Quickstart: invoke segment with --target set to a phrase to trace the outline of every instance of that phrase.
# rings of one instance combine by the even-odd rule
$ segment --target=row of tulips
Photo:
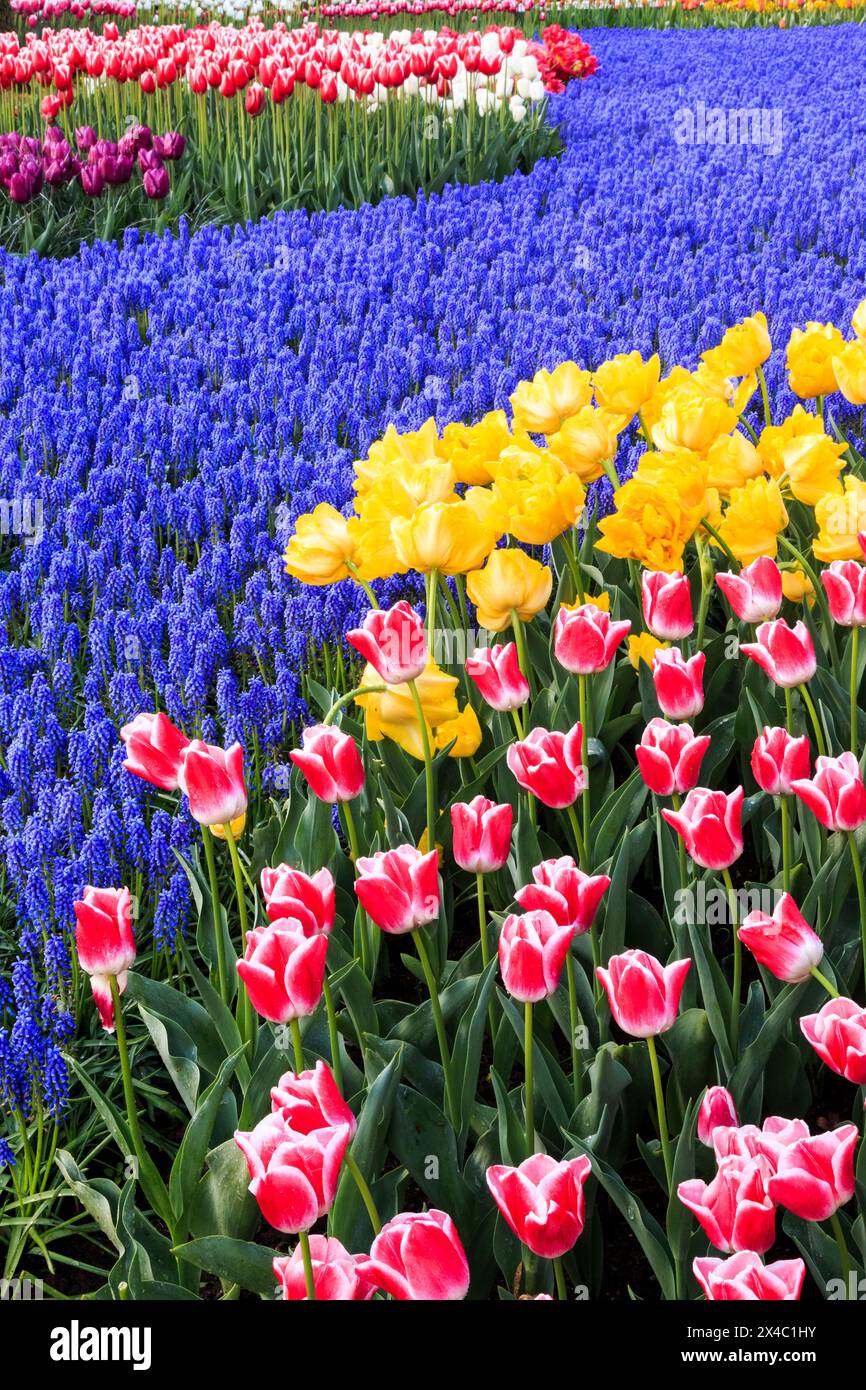
[[[519,30],[507,27],[458,34],[445,30],[383,35],[320,30],[316,23],[290,30],[282,21],[267,29],[257,18],[241,28],[216,24],[188,30],[177,24],[132,29],[124,34],[107,24],[100,36],[88,30],[45,31],[43,37],[0,35],[0,114],[35,138],[45,123],[72,138],[72,127],[94,127],[101,142],[112,134],[120,144],[132,126],[176,130],[188,143],[184,180],[166,216],[187,212],[214,221],[256,217],[280,208],[336,206],[442,187],[445,182],[501,177],[560,147],[545,119],[545,93],[594,71],[595,60],[578,38],[550,30],[550,42],[527,41]],[[47,191],[22,228],[13,222],[3,240],[10,247],[58,251],[57,221],[63,221],[63,244],[74,245],[83,219]],[[16,181],[16,201],[29,201],[40,190],[38,167]],[[124,210],[116,209],[118,231]]]
[[[456,1298],[487,1295],[568,1298],[599,1288],[610,1209],[618,1209],[649,1261],[652,1293],[668,1299],[797,1299],[808,1267],[822,1295],[848,1292],[863,1269],[863,1091],[866,1080],[866,909],[861,850],[866,814],[858,630],[866,624],[866,535],[820,568],[820,522],[808,517],[857,482],[858,456],[833,444],[828,404],[773,422],[752,445],[736,411],[773,349],[761,315],[731,329],[694,375],[625,355],[588,374],[572,363],[516,388],[511,417],[384,436],[356,466],[356,517],[325,506],[298,520],[285,554],[289,574],[322,585],[348,580],[369,594],[370,611],[344,635],[358,670],[350,689],[307,683],[313,718],[290,755],[294,779],[265,822],[251,824],[244,750],[188,737],[161,712],[143,713],[121,730],[127,772],[154,787],[153,804],[180,796],[201,829],[202,855],[182,856],[199,916],[175,984],[140,969],[129,889],[91,886],[76,905],[78,957],[105,1027],[116,1032],[125,1113],[101,1096],[80,1056],[74,1070],[138,1175],[116,1199],[117,1271],[137,1297],[199,1295],[202,1269],[258,1294],[291,1298]],[[851,385],[861,342],[815,324],[788,345],[788,370],[809,401]],[[154,1097],[136,1089],[130,1038],[138,1010],[137,1054],[155,1047],[191,1114],[183,1144],[172,1156],[142,1119]],[[791,568],[778,564],[783,529],[740,517],[735,463],[791,507]],[[598,477],[616,475],[616,441],[630,429],[645,443],[635,479],[648,489],[639,512],[617,476],[613,512],[597,521]],[[141,1275],[127,1205],[144,1202],[160,1220],[158,1280]],[[425,614],[404,598],[380,608],[375,585],[395,573],[426,576]],[[259,1219],[298,1243],[286,1256],[252,1240]],[[98,1178],[60,1150],[60,1168],[79,1197]],[[625,1183],[636,1146],[654,1192],[644,1203]],[[784,1235],[804,1257],[763,1262]],[[741,910],[755,872],[760,906]],[[462,639],[467,660],[437,662]],[[179,1059],[196,1057],[197,1087]]]

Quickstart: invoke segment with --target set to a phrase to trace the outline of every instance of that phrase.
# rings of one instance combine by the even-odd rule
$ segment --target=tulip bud
[[[418,679],[425,671],[428,659],[427,643],[424,628],[420,618],[404,599],[387,611],[371,610],[365,619],[362,628],[347,631],[346,638],[374,668],[386,684],[397,685]]]
[[[155,786],[167,791],[176,791],[182,758],[190,742],[162,712],[140,714],[120,729],[120,737],[126,746],[127,756],[123,764],[125,769]]]
[[[812,639],[806,624],[799,620],[792,629],[782,618],[771,622],[762,623],[757,629],[756,642],[741,644],[740,651],[756,662],[775,684],[783,688],[790,688],[807,682],[815,674],[817,663]]]
[[[737,1126],[739,1122],[733,1099],[728,1090],[722,1086],[713,1086],[706,1091],[700,1107],[697,1124],[697,1137],[702,1144],[712,1147],[714,1130],[719,1127]]]
[[[808,778],[810,770],[810,754],[808,740],[804,735],[796,739],[783,728],[765,726],[754,745],[751,757],[751,767],[756,780],[761,789],[772,795],[792,795],[794,781]]]
[[[641,950],[631,949],[610,958],[607,969],[598,966],[596,973],[607,995],[613,1017],[622,1030],[634,1037],[653,1037],[668,1030],[676,1019],[684,981],[691,964],[691,959],[675,960],[665,967],[653,956]]]
[[[308,1239],[316,1301],[366,1301],[373,1297],[376,1287],[361,1275],[359,1267],[366,1257],[349,1253],[338,1239],[314,1234]],[[273,1263],[274,1274],[281,1289],[283,1301],[304,1301],[308,1298],[302,1248],[298,1245],[291,1256],[274,1258]]]
[[[538,728],[533,728],[525,740],[517,741],[509,746],[506,756],[507,765],[521,788],[534,795],[544,804],[555,809],[562,809],[573,804],[586,787],[586,772],[581,761],[583,733],[581,724],[577,723],[567,734]]]
[[[323,932],[307,936],[300,922],[290,919],[280,919],[267,927],[254,929],[248,932],[244,959],[237,961],[237,970],[246,987],[251,1004],[260,1016],[274,1023],[286,1023],[314,1012],[322,995],[328,938]]]
[[[516,890],[515,899],[527,912],[541,910],[551,915],[560,926],[572,927],[577,935],[587,932],[592,924],[600,902],[611,881],[606,875],[588,875],[579,868],[571,856],[563,856],[557,859],[550,859],[532,868],[533,883]]]
[[[205,826],[222,825],[233,822],[245,813],[248,802],[243,773],[243,749],[238,742],[225,751],[195,738],[183,751],[177,777],[179,789],[188,797],[190,813],[198,823]]]
[[[129,889],[105,889],[89,886],[84,889],[82,898],[73,904],[76,920],[76,949],[80,966],[90,977],[93,997],[104,1029],[108,1032],[114,1031],[114,1007],[109,978],[115,977],[119,995],[125,991],[128,970],[135,962],[136,952],[132,923],[131,893]]]
[[[801,1017],[800,1022],[801,1031],[822,1060],[835,1072],[856,1085],[866,1085],[866,1010],[849,998],[841,997],[828,1000],[818,1013]]]
[[[348,1126],[351,1138],[356,1134],[357,1122],[353,1112],[343,1099],[330,1069],[322,1060],[318,1060],[315,1069],[296,1074],[288,1071],[271,1090],[272,1109],[281,1113],[289,1127],[300,1133],[308,1133],[315,1129],[344,1125]]]
[[[527,680],[520,670],[516,645],[512,642],[504,645],[498,644],[485,648],[478,648],[465,664],[466,674],[474,681],[487,705],[498,711],[507,712],[523,706],[529,698],[530,690]]]
[[[771,917],[760,911],[750,912],[738,930],[739,938],[749,949],[759,963],[765,966],[779,979],[789,983],[799,983],[808,978],[812,969],[819,965],[823,957],[823,946],[820,939],[803,918],[790,894],[784,893],[779,900]]]
[[[561,666],[575,674],[588,675],[605,669],[613,659],[618,645],[630,630],[631,621],[612,622],[609,614],[591,603],[572,608],[560,607],[554,626],[554,653]]]
[[[718,1249],[727,1252],[748,1250],[760,1254],[766,1252],[775,1242],[775,1203],[769,1194],[773,1176],[773,1168],[769,1161],[761,1157],[747,1161],[733,1155],[719,1161],[717,1172],[710,1185],[696,1178],[680,1183],[676,1193],[679,1199],[696,1217],[710,1242]]]
[[[665,797],[688,792],[697,785],[702,760],[711,741],[709,735],[695,737],[689,723],[671,724],[660,718],[654,718],[649,722],[635,751],[642,780],[655,795]]]
[[[853,560],[833,561],[822,571],[820,577],[826,592],[830,612],[834,622],[846,627],[866,627],[866,567]]]
[[[641,577],[643,618],[646,628],[658,639],[666,641],[677,641],[689,636],[693,630],[694,623],[689,582],[684,574],[677,572],[653,572],[644,570]]]
[[[438,853],[435,848],[424,854],[410,844],[387,851],[380,851],[369,857],[359,857],[356,863],[357,878],[355,888],[359,901],[372,920],[387,934],[404,934],[438,918],[440,907],[440,893],[438,877]]]
[[[471,873],[489,873],[502,868],[507,861],[511,839],[513,812],[510,804],[497,804],[480,795],[468,803],[454,803],[451,808],[453,839],[452,848],[455,861],[461,868]]]
[[[856,1125],[846,1123],[835,1130],[799,1140],[780,1154],[776,1175],[770,1179],[769,1192],[771,1199],[806,1221],[826,1221],[855,1194],[854,1154],[861,1135]]]
[[[523,1003],[535,1003],[555,993],[575,930],[573,926],[561,926],[548,911],[536,910],[521,915],[511,914],[504,920],[500,934],[498,950],[500,968],[505,988],[514,998]]]
[[[756,560],[741,569],[739,573],[720,573],[716,575],[716,582],[728,600],[736,616],[742,621],[755,624],[776,618],[781,607],[783,595],[781,571],[775,561],[766,556],[759,556]]]
[[[739,787],[728,796],[723,792],[697,788],[690,791],[678,813],[663,807],[662,816],[683,838],[689,856],[700,866],[717,872],[729,867],[743,851],[741,820],[744,791]]]
[[[305,1134],[293,1130],[280,1111],[264,1117],[251,1132],[235,1131],[234,1138],[246,1160],[251,1180],[249,1188],[269,1224],[282,1233],[306,1231],[330,1210],[335,1197],[341,1166],[350,1138],[349,1125],[319,1128]]]
[[[547,1259],[556,1259],[570,1251],[583,1231],[585,1216],[584,1185],[592,1170],[590,1160],[584,1156],[558,1162],[547,1154],[535,1154],[516,1167],[493,1165],[486,1170],[486,1181],[502,1215],[520,1241],[535,1254]]]
[[[689,720],[701,712],[704,703],[703,674],[706,659],[704,652],[699,652],[686,661],[677,648],[656,650],[652,660],[652,675],[657,700],[664,715],[670,719]]]
[[[291,918],[300,923],[307,936],[323,931],[327,936],[332,931],[335,918],[335,884],[330,870],[323,868],[310,876],[284,863],[276,868],[262,868],[261,885],[269,921]]]
[[[848,751],[835,758],[820,755],[817,759],[814,778],[795,779],[792,783],[792,790],[813,812],[819,821],[827,830],[847,833],[856,829],[866,821],[866,790],[855,754]]]
[[[351,800],[359,795],[364,785],[364,770],[360,754],[353,737],[331,726],[319,724],[304,730],[302,736],[303,749],[290,751],[290,759],[305,776],[313,794],[321,800],[332,805]]]

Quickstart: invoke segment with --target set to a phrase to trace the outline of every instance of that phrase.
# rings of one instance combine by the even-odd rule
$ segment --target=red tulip
[[[309,1239],[316,1301],[367,1301],[375,1294],[375,1286],[363,1277],[359,1268],[365,1256],[350,1254],[338,1239],[313,1234]],[[303,1301],[308,1299],[302,1249],[298,1245],[291,1256],[280,1257],[273,1259],[273,1269],[285,1301]]]
[[[552,808],[561,809],[573,804],[586,787],[586,772],[581,761],[583,733],[581,724],[577,723],[568,734],[537,728],[532,729],[526,739],[509,745],[506,756],[507,764],[520,787],[536,796],[542,803]]]
[[[692,1266],[695,1277],[703,1289],[708,1301],[795,1301],[799,1299],[805,1275],[805,1264],[802,1259],[780,1260],[764,1266],[758,1255],[750,1251],[743,1251],[723,1260],[711,1257],[695,1258]]]
[[[253,929],[248,933],[244,958],[237,961],[237,970],[246,987],[252,1006],[260,1016],[272,1022],[283,1023],[311,1014],[316,1009],[322,994],[328,938],[323,932],[307,936],[300,922],[289,919],[282,919],[267,927]]]
[[[694,623],[689,582],[684,574],[677,572],[655,572],[644,570],[641,577],[642,603],[644,622],[651,634],[661,641],[678,641],[690,635],[694,627]]]
[[[294,1131],[280,1112],[273,1112],[264,1117],[251,1132],[235,1131],[234,1140],[245,1156],[251,1180],[249,1188],[269,1224],[282,1233],[306,1231],[331,1209],[336,1192],[341,1166],[350,1138],[350,1131],[347,1125],[315,1129],[305,1134]]]
[[[781,573],[775,561],[767,557],[760,557],[737,573],[720,573],[716,575],[716,582],[726,597],[736,616],[742,621],[754,624],[766,622],[777,616],[782,604],[783,594]]]
[[[543,910],[552,916],[559,926],[573,928],[576,935],[584,934],[591,926],[600,902],[610,883],[610,879],[605,875],[588,875],[579,868],[571,856],[563,856],[557,859],[549,859],[532,868],[533,883],[520,888],[515,894],[515,900],[527,911]]]
[[[387,684],[397,685],[414,680],[421,676],[426,668],[428,659],[428,649],[423,622],[407,601],[401,600],[388,610],[370,610],[361,628],[348,631],[345,638],[374,668]]]
[[[387,934],[400,934],[413,930],[436,919],[439,915],[440,895],[438,876],[438,853],[435,848],[424,855],[412,845],[404,845],[388,851],[378,852],[369,857],[359,857],[356,863],[357,876],[355,887],[359,901],[372,920]]]
[[[818,1013],[801,1017],[800,1026],[803,1034],[822,1060],[834,1071],[856,1085],[866,1085],[866,1010],[849,998],[842,997],[829,1000]]]
[[[663,807],[661,815],[682,837],[689,855],[699,866],[717,871],[727,868],[739,857],[743,850],[741,819],[744,794],[742,787],[738,787],[732,794],[697,787],[690,792],[678,813]]]
[[[817,757],[815,777],[795,780],[792,784],[793,791],[813,812],[821,824],[828,830],[847,832],[855,830],[866,821],[866,791],[855,754],[848,751],[836,758],[821,756]]]
[[[332,805],[353,799],[359,795],[365,780],[363,765],[356,743],[351,736],[331,726],[318,724],[304,730],[302,736],[303,749],[290,751],[290,759],[305,776],[313,794],[323,801]]]
[[[477,649],[465,664],[466,673],[476,684],[485,702],[493,709],[504,712],[522,707],[529,697],[530,689],[527,681],[520,669],[515,643],[511,642],[505,645],[497,644],[491,647]]]
[[[486,1180],[497,1206],[511,1229],[525,1246],[535,1254],[548,1259],[559,1258],[572,1248],[583,1231],[585,1216],[584,1185],[592,1170],[590,1160],[584,1156],[558,1162],[547,1154],[535,1154],[516,1167],[495,1164],[487,1169]]]
[[[764,622],[757,629],[755,642],[741,644],[740,651],[757,663],[774,683],[782,688],[791,688],[809,681],[817,669],[817,661],[811,636],[804,622],[798,621],[792,629],[782,618],[771,622]]]
[[[257,116],[262,110],[265,100],[265,91],[263,86],[259,82],[254,82],[247,89],[245,99],[245,108],[248,114],[252,117]]]
[[[711,740],[708,734],[696,738],[691,727],[688,723],[672,724],[661,718],[654,718],[649,722],[635,751],[642,779],[653,794],[664,797],[688,792],[697,785],[702,760]]]
[[[120,737],[126,746],[127,756],[123,764],[125,769],[146,781],[166,791],[175,791],[178,786],[178,775],[183,754],[189,745],[189,740],[162,712],[140,714],[120,729]]]
[[[866,626],[866,567],[853,560],[834,561],[822,571],[820,577],[826,593],[831,616],[836,623],[846,627],[857,627]]]
[[[442,1211],[432,1209],[422,1213],[404,1213],[387,1222],[373,1242],[369,1258],[361,1261],[359,1268],[361,1276],[399,1301],[438,1301],[461,1300],[467,1295],[470,1281],[470,1271],[458,1233],[450,1216]]]
[[[178,787],[188,797],[190,813],[198,823],[207,826],[231,823],[245,813],[248,802],[243,773],[243,749],[237,741],[227,750],[194,739],[184,751],[178,773]]]
[[[701,651],[686,661],[678,648],[657,650],[653,656],[652,675],[657,700],[664,715],[671,719],[688,720],[700,713],[704,704],[703,675],[706,657]]]
[[[555,993],[575,930],[572,926],[562,926],[548,911],[538,910],[519,915],[511,914],[503,921],[498,944],[499,965],[506,990],[517,1000],[524,1003],[534,1003]]]
[[[271,1090],[272,1110],[280,1112],[288,1125],[298,1133],[308,1133],[315,1129],[347,1125],[352,1138],[357,1130],[357,1122],[353,1112],[343,1099],[328,1065],[319,1059],[314,1069],[297,1073],[287,1072]]]
[[[119,994],[125,991],[128,970],[135,962],[136,952],[132,922],[131,894],[129,889],[103,889],[89,886],[84,889],[82,897],[73,904],[76,920],[76,949],[80,966],[90,977],[92,993],[104,1030],[110,1032],[114,1031],[114,1008],[109,977],[115,977]]]
[[[606,992],[613,1017],[622,1030],[634,1037],[653,1037],[668,1030],[676,1019],[685,977],[691,965],[691,959],[676,960],[665,966],[649,953],[641,950],[630,949],[610,958],[607,969],[598,966],[596,973]]]
[[[731,1094],[725,1087],[717,1085],[709,1088],[704,1095],[699,1112],[697,1123],[697,1137],[703,1145],[712,1146],[714,1129],[721,1127],[738,1126],[739,1122],[735,1105]]]
[[[300,923],[307,937],[316,932],[331,933],[335,917],[335,884],[331,873],[326,867],[309,876],[286,864],[273,868],[263,868],[261,875],[261,885],[269,921],[291,918]]]
[[[820,939],[803,918],[790,894],[783,892],[771,916],[759,911],[750,912],[738,930],[739,939],[747,946],[758,962],[766,967],[779,979],[789,983],[799,983],[808,978],[812,969],[818,966],[823,957],[823,946]]]
[[[560,607],[556,617],[554,627],[554,653],[560,665],[572,673],[586,675],[598,672],[606,668],[614,658],[617,647],[632,627],[630,621],[612,621],[609,614],[592,604],[585,604],[572,608]]]
[[[507,861],[510,848],[513,816],[511,804],[497,804],[480,795],[468,803],[454,803],[451,808],[453,837],[452,846],[455,862],[470,873],[490,873],[503,867]]]
[[[769,1186],[773,1177],[773,1167],[763,1158],[744,1160],[736,1155],[720,1160],[717,1173],[709,1185],[697,1178],[680,1183],[677,1189],[678,1198],[696,1217],[710,1242],[718,1249],[727,1252],[748,1250],[761,1254],[768,1250],[775,1242],[775,1203],[769,1195]]]
[[[804,1220],[825,1221],[852,1198],[855,1189],[854,1170],[854,1154],[860,1135],[857,1126],[848,1123],[835,1130],[800,1140],[781,1153],[776,1174],[770,1181],[770,1195],[772,1199]]]
[[[792,795],[794,780],[808,779],[810,770],[810,753],[808,740],[804,735],[796,739],[783,728],[765,726],[754,745],[751,757],[751,765],[754,777],[761,789],[772,795]]]

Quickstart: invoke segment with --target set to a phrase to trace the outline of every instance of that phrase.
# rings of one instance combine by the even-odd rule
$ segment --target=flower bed
[[[0,228],[7,248],[59,253],[75,249],[84,234],[110,236],[140,222],[158,230],[192,206],[208,223],[246,218],[289,207],[352,206],[393,194],[437,191],[447,180],[475,182],[530,168],[539,156],[557,152],[559,142],[545,119],[545,94],[596,70],[588,45],[551,27],[537,44],[510,27],[456,36],[452,31],[378,34],[263,27],[257,19],[243,28],[163,26],[131,30],[123,36],[109,25],[103,33],[65,31],[19,45],[9,34],[0,64],[0,106],[32,132],[48,123],[41,150],[32,134],[8,151],[1,182],[14,204],[28,204],[25,217],[8,208]],[[144,219],[141,198],[111,198],[100,215],[93,204],[106,187],[127,182],[125,147],[138,142],[147,122],[174,127],[167,139],[188,147],[181,176],[165,208]],[[160,201],[170,195],[167,171],[149,148],[137,151],[147,198]],[[83,161],[70,150],[76,126],[86,134],[96,127],[105,172],[93,177],[93,152]],[[79,193],[58,197],[49,190],[72,184]]]
[[[112,976],[97,955],[68,956],[75,902],[114,916],[128,958],[127,900],[86,901],[84,885],[132,890],[137,951],[122,1000],[141,1098],[141,1143],[157,1167],[122,1198],[156,1214],[165,1283],[195,1281],[202,1248],[171,1257],[159,1222],[177,1122],[204,1097],[232,1093],[208,1137],[210,1170],[172,1239],[213,1235],[213,1184],[237,1193],[231,1234],[253,1235],[257,1216],[232,1128],[251,1136],[268,1111],[270,1084],[292,1096],[294,1031],[258,1027],[271,1079],[256,1090],[224,1045],[249,1036],[251,1012],[228,1024],[211,991],[234,995],[242,902],[254,933],[311,889],[264,866],[335,873],[335,922],[326,947],[312,938],[312,980],[326,956],[341,1047],[321,1004],[300,1039],[304,1065],[335,1056],[359,1131],[351,1150],[383,1216],[414,1206],[403,1171],[455,1226],[479,1295],[522,1275],[552,1290],[555,1267],[519,1255],[523,1217],[504,1192],[534,1130],[554,1159],[576,1242],[566,1255],[566,1285],[611,1292],[597,1265],[601,1222],[638,1210],[636,1238],[668,1228],[639,1282],[648,1297],[757,1278],[794,1294],[799,1270],[756,1271],[753,1246],[733,1269],[706,1264],[712,1195],[690,1186],[668,1219],[651,1047],[633,1039],[611,960],[630,948],[691,961],[676,1022],[661,1034],[660,1057],[676,1184],[706,1182],[731,1154],[693,1143],[704,1086],[724,1082],[744,1123],[782,1114],[794,1128],[765,1128],[760,1208],[791,1243],[810,1239],[780,1178],[811,1154],[805,1132],[844,1126],[857,1098],[837,1037],[855,1036],[862,992],[856,870],[844,826],[825,832],[820,818],[830,782],[857,811],[857,778],[847,763],[813,772],[820,736],[836,761],[851,740],[847,610],[809,571],[859,554],[859,353],[847,324],[866,287],[860,247],[858,166],[827,182],[830,154],[850,142],[861,77],[856,30],[837,33],[603,36],[601,73],[579,93],[554,99],[566,153],[509,182],[320,217],[282,216],[256,227],[92,248],[68,264],[4,258],[3,488],[10,505],[4,559],[3,808],[8,978],[0,1052],[5,1100],[25,1116],[30,1169],[13,1112],[1,1181],[11,1204],[23,1173],[49,1193],[101,1174],[120,1203],[121,1161],[83,1162],[111,1115],[118,1154],[131,1152],[116,1049],[102,1045],[83,974]],[[421,844],[418,911],[432,895],[430,844],[442,842],[444,924],[422,937],[435,983],[417,959],[356,914],[349,837],[291,768],[301,729],[351,686],[356,658],[340,639],[368,610],[354,581],[307,589],[285,577],[281,555],[300,515],[325,502],[349,513],[356,459],[363,490],[383,463],[400,493],[419,469],[425,487],[454,492],[457,460],[464,486],[508,499],[508,534],[536,551],[516,565],[535,689],[530,724],[551,732],[543,747],[483,703],[460,663],[422,696],[437,758],[431,801],[411,692],[371,690],[330,719],[365,750],[359,858]],[[692,637],[656,638],[708,650],[703,710],[691,715],[708,802],[655,809],[634,761],[663,767],[673,756],[645,727],[665,694],[636,649],[636,670],[599,611],[559,620],[558,600],[609,592],[613,621],[645,627],[631,566],[670,571],[683,557],[692,581]],[[148,788],[123,768],[151,726],[118,734],[136,715],[157,709],[208,745],[244,744],[246,823],[213,856],[228,939],[213,930],[213,888],[196,823],[176,790]],[[584,845],[584,872],[609,878],[594,925],[613,1013],[595,990],[590,931],[562,958],[553,932],[544,981],[560,985],[533,1013],[535,1074],[527,1090],[509,944],[522,938],[514,889],[546,890],[517,905],[532,915],[560,889],[531,872]],[[784,727],[787,701],[750,658],[725,659],[733,636],[779,675],[779,630],[752,638],[708,575],[746,562],[759,517],[763,544],[777,546],[805,692],[791,695],[798,774],[787,861],[782,806],[767,774],[779,735],[750,755],[760,727]],[[714,868],[687,870],[701,930],[670,941],[683,848],[700,859],[703,821],[724,823],[734,890],[786,888],[825,956],[787,905],[777,927],[856,1008],[839,1024],[818,978],[784,988],[737,949]],[[512,860],[485,883],[487,945],[502,928],[504,976],[483,963],[471,857],[456,869],[449,806],[480,793],[513,810]],[[704,465],[653,475],[639,425],[597,369],[613,352],[634,350],[673,379],[642,415],[652,442],[707,458],[720,437],[737,436]],[[793,125],[782,148],[677,141],[677,112],[712,99],[723,107],[782,104]],[[500,525],[476,495],[455,503],[465,524],[440,568],[474,570],[472,626],[508,627],[512,608],[482,563]],[[699,355],[757,303],[765,307],[776,350],[764,363],[774,435],[747,367],[713,358],[694,381]],[[186,1055],[184,1038],[158,1023],[172,1004],[195,1031],[197,989],[224,1026],[218,1045],[208,1030],[187,1097],[167,1102],[166,1058]],[[384,1278],[367,1208],[349,1173],[330,1219],[346,1250],[364,1254],[363,1289]],[[382,605],[419,593],[427,533],[411,505],[402,520],[396,578],[372,580]],[[553,621],[612,658],[584,684],[548,647],[547,569]],[[530,807],[521,788],[548,755],[575,793],[576,816]],[[257,1292],[305,1289],[303,1251],[274,1274],[269,1250],[240,1279]],[[612,428],[621,494],[579,459]],[[435,1217],[423,1236],[454,1251],[445,1292],[461,1292],[466,1275],[450,1225]],[[598,512],[587,551],[568,553],[557,537],[583,505]],[[848,1200],[820,1248],[860,1259]],[[568,359],[566,400],[517,385]],[[437,592],[438,631],[459,633],[460,585]],[[744,377],[736,402],[761,443],[756,459],[719,378]],[[568,973],[588,1032],[574,1067]],[[229,822],[242,808],[235,761],[221,773]],[[697,681],[670,654],[658,664],[696,703]],[[365,907],[381,916],[383,861],[360,867],[375,883]],[[786,365],[790,331],[812,319],[841,328],[797,338]],[[11,1262],[32,1261],[25,1222],[17,1227]],[[505,439],[513,398],[530,438]],[[544,963],[547,923],[534,922],[533,961]],[[832,1140],[847,1183],[851,1135]],[[499,1055],[481,1051],[492,1005]],[[515,447],[491,490],[484,467]],[[444,1087],[455,1054],[469,1087]],[[853,105],[826,100],[843,73]],[[62,1255],[69,1232],[59,1218],[48,1239]],[[642,1191],[643,1209],[623,1196],[617,1174]],[[706,1106],[702,1134],[732,1114]],[[440,1052],[434,999],[441,995],[446,1062]],[[437,1189],[418,1155],[440,1156]],[[646,997],[662,978],[642,960]],[[347,1135],[328,1135],[336,1165]]]

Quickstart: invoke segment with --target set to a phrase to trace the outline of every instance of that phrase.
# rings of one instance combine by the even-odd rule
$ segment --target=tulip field
[[[647,1304],[687,1305],[689,1327],[711,1326],[710,1302],[800,1302],[803,1312],[866,1298],[866,426],[866,169],[862,157],[866,37],[859,8],[802,3],[582,6],[401,0],[322,4],[13,0],[0,49],[0,1300],[76,1301],[74,1329],[125,1304],[314,1301],[545,1301],[618,1305],[618,1328]]]

